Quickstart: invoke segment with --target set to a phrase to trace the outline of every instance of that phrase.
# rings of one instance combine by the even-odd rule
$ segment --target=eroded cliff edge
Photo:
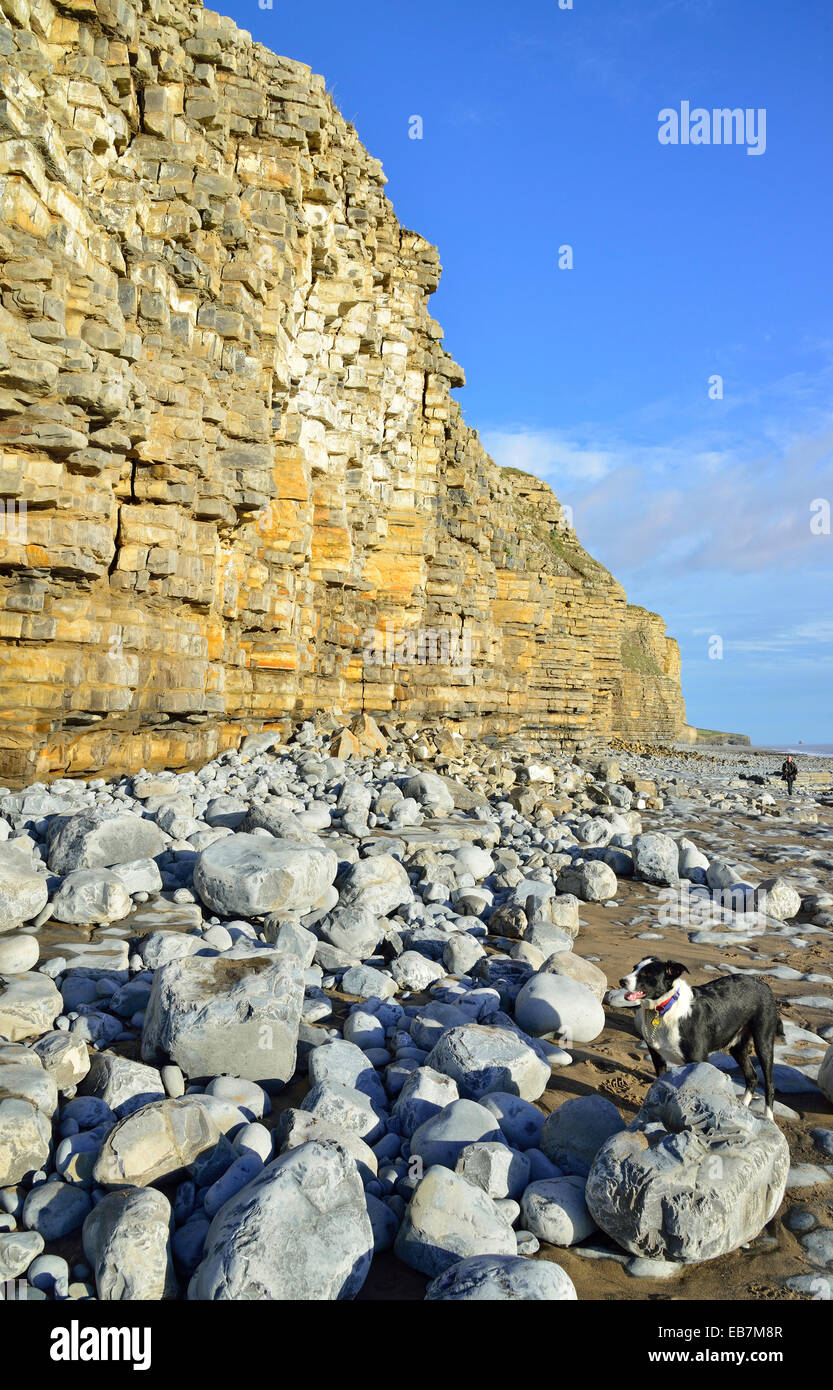
[[[613,735],[678,738],[685,726],[677,647],[658,616],[628,606],[621,585],[580,547],[548,485],[494,465],[448,393],[464,379],[426,305],[441,273],[436,250],[396,221],[381,170],[308,67],[271,53],[225,17],[176,0],[0,0],[0,421],[0,602],[0,777],[179,765],[209,756],[265,724],[318,709],[459,720],[471,733],[550,728],[570,747]],[[432,632],[439,661],[409,659],[402,632]],[[368,659],[368,632],[381,635],[374,659]],[[390,665],[391,642],[404,658]]]

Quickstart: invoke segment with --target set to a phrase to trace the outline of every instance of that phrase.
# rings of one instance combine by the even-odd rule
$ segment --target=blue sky
[[[661,612],[683,653],[683,686],[691,723],[747,732],[757,741],[833,742],[833,539],[813,501],[833,502],[833,273],[831,269],[833,4],[823,0],[574,0],[570,10],[551,0],[520,4],[316,0],[314,7],[233,3],[225,10],[262,42],[322,72],[339,107],[384,166],[398,218],[439,246],[445,275],[430,305],[468,379],[458,398],[495,459],[544,476],[571,510],[580,540],[625,584],[630,600]],[[744,144],[659,144],[659,112],[690,107],[765,110],[765,149],[751,155]],[[572,246],[573,269],[558,268],[559,246]],[[723,377],[723,399],[709,397],[710,377]],[[423,139],[409,139],[409,121],[422,117]]]

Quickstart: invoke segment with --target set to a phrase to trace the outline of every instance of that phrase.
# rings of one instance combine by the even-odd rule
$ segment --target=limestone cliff
[[[685,725],[677,649],[657,616],[628,608],[622,587],[582,549],[545,483],[495,467],[449,393],[464,380],[426,306],[441,273],[435,248],[400,226],[384,193],[385,177],[308,67],[270,53],[227,19],[181,0],[0,0],[0,421],[0,637],[0,774],[7,779],[203,759],[262,725],[317,709],[457,718],[472,732],[549,727],[571,747],[614,733],[676,737]]]

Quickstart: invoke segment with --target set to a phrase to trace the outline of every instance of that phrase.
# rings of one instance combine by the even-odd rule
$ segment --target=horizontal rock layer
[[[492,463],[449,392],[465,382],[426,306],[441,274],[436,250],[396,221],[380,166],[334,107],[323,78],[255,43],[228,19],[181,0],[2,0],[0,36],[0,771],[7,779],[205,761],[253,730],[316,709],[453,717],[475,734],[544,725],[573,747],[610,734],[674,737],[685,727],[677,650],[657,616],[628,606],[621,586],[581,548],[548,485]]]

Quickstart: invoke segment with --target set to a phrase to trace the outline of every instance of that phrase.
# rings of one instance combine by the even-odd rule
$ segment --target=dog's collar
[[[652,1026],[658,1026],[660,1019],[673,1005],[679,997],[680,992],[679,987],[671,997],[655,1008],[655,1016],[652,1020]]]

